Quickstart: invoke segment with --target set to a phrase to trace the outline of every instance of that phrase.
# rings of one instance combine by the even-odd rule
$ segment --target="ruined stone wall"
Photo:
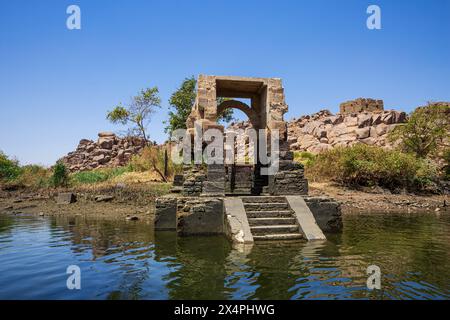
[[[284,115],[288,110],[288,106],[285,102],[285,97],[284,90],[281,79],[273,78],[268,79],[268,113],[267,126],[269,129],[273,129],[278,130],[279,134],[279,149],[284,151],[288,149],[287,138],[287,124],[284,120]]]
[[[143,139],[136,137],[129,137],[121,138],[110,132],[102,132],[98,134],[99,138],[96,142],[86,139],[81,140],[75,151],[69,153],[59,160],[66,165],[70,172],[84,171],[98,168],[123,166],[130,160],[132,156],[141,152],[145,145],[145,141]]]
[[[340,105],[340,114],[349,114],[363,112],[382,112],[384,109],[384,104],[383,100],[378,100],[367,98],[360,98],[342,103]]]
[[[206,173],[204,169],[200,166],[193,166],[192,168],[190,167],[185,168],[183,181],[182,188],[182,194],[185,196],[198,196],[202,193],[203,189],[203,183],[206,179]]]

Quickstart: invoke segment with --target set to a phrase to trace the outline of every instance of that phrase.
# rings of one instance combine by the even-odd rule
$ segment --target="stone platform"
[[[157,199],[155,214],[155,230],[169,230],[176,231],[180,236],[201,235],[217,235],[222,234],[235,243],[252,243],[256,241],[273,240],[326,240],[324,233],[337,232],[342,229],[342,224],[340,204],[331,198],[317,197],[305,197],[297,196],[254,196],[232,197],[165,197]]]

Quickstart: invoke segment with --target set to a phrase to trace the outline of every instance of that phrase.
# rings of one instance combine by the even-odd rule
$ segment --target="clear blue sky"
[[[233,75],[283,78],[289,109],[288,118],[315,112],[323,108],[336,112],[340,102],[362,96],[384,99],[385,106],[409,111],[429,100],[450,100],[450,0],[393,1],[365,0],[317,1],[212,0],[168,1],[44,0],[38,1],[2,0],[0,18],[0,149],[24,163],[38,163],[50,165],[66,153],[74,149],[81,138],[95,139],[98,131],[119,130],[105,120],[106,111],[119,102],[125,102],[142,88],[158,85],[164,107],[154,116],[150,129],[150,138],[161,142],[166,139],[163,122],[167,117],[169,96],[186,76],[201,74]],[[366,25],[366,10],[369,4],[378,4],[382,11],[382,30],[367,30]],[[66,29],[66,7],[71,4],[80,5],[82,30]]]

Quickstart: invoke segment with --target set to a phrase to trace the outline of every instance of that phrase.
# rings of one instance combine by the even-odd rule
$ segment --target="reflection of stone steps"
[[[242,197],[242,201],[245,209],[252,234],[255,241],[262,240],[289,240],[302,239],[303,237],[293,211],[290,207],[285,197],[278,197],[261,196],[257,197]]]

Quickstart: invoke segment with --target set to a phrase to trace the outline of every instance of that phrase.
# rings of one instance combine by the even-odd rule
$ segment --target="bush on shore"
[[[16,180],[17,184],[29,188],[34,189],[38,189],[45,188],[49,187],[51,175],[51,172],[46,168],[42,166],[38,165],[26,165],[21,168],[21,173]]]
[[[51,186],[56,187],[64,187],[68,186],[69,182],[69,178],[68,171],[65,165],[61,162],[57,162],[55,166],[53,168],[53,173],[51,177],[50,178],[50,182]]]
[[[305,151],[301,152],[299,151],[295,151],[294,154],[294,161],[301,163],[306,166],[313,164],[316,158],[316,155],[312,153]]]
[[[13,160],[0,151],[0,183],[4,185],[8,188],[14,189],[23,188],[38,189],[48,187],[50,182],[50,171],[44,167],[39,165],[30,165],[20,166],[18,160]]]
[[[126,173],[136,172],[129,180],[133,182],[133,180],[139,181],[143,180],[148,181],[150,176],[153,182],[152,174],[158,172],[156,176],[164,174],[164,168],[165,158],[164,149],[153,146],[145,148],[142,154],[134,156],[128,165],[123,167],[107,168],[101,168],[88,171],[77,172],[70,174],[66,166],[62,162],[58,162],[51,168],[47,168],[37,165],[30,165],[20,166],[19,162],[10,158],[0,151],[0,182],[5,189],[14,190],[26,188],[34,190],[40,189],[77,186],[85,184],[95,184],[110,181]],[[166,179],[171,177],[183,167],[172,164],[169,157],[167,164],[167,174]]]
[[[10,158],[1,151],[0,152],[0,180],[5,182],[6,181],[10,181],[16,179],[21,173],[21,169],[17,160],[10,159]]]
[[[437,171],[433,165],[425,159],[417,158],[415,155],[401,152],[396,150],[388,150],[373,146],[369,146],[364,144],[357,144],[350,147],[338,147],[327,151],[317,156],[314,161],[309,163],[306,170],[309,178],[315,180],[330,180],[346,186],[378,186],[394,190],[400,188],[415,191],[423,190],[432,185],[436,179],[437,175]]]

